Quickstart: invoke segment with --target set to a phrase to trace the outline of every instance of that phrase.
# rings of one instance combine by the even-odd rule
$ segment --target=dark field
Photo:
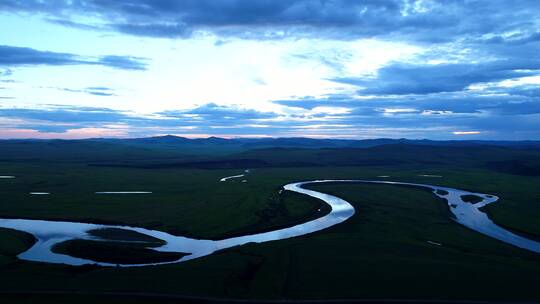
[[[483,201],[483,198],[479,196],[475,195],[474,195],[468,194],[470,195],[462,195],[461,198],[464,201],[473,204],[479,203],[479,202]]]
[[[159,246],[165,243],[165,242],[159,239],[143,234],[133,231],[123,229],[115,228],[105,228],[101,229],[96,229],[88,231],[88,234],[107,240],[127,241],[132,242],[136,242],[151,243],[155,246]]]
[[[80,258],[89,259],[100,262],[115,264],[134,264],[157,263],[173,261],[177,260],[185,255],[177,253],[160,252],[147,248],[150,244],[144,243],[108,242],[88,240],[73,240],[64,242],[53,247],[52,252],[61,253]]]
[[[0,236],[1,234],[0,243],[0,255],[5,256],[15,256],[19,254],[24,251],[35,243],[36,239],[31,235],[24,232],[3,228],[0,228]]]
[[[505,244],[469,230],[453,222],[445,203],[428,191],[389,185],[350,184],[346,185],[318,185],[314,189],[341,197],[352,203],[358,212],[346,222],[322,231],[301,237],[260,244],[251,244],[222,251],[209,256],[179,264],[137,268],[107,268],[91,266],[76,267],[20,261],[14,257],[33,243],[32,237],[15,231],[0,229],[0,290],[4,292],[69,293],[65,296],[49,295],[50,301],[78,298],[70,293],[119,293],[130,304],[126,293],[168,294],[199,297],[253,299],[440,299],[457,300],[540,301],[537,282],[540,271],[540,256]],[[396,180],[441,185],[497,195],[501,200],[485,208],[488,214],[499,224],[534,237],[540,236],[540,178],[530,174],[522,175],[484,166],[461,165],[456,167],[443,163],[427,164],[410,163],[385,165],[321,165],[254,168],[246,177],[246,184],[239,179],[219,183],[221,177],[242,173],[240,169],[211,169],[172,167],[149,168],[88,166],[88,162],[5,161],[0,163],[0,175],[15,175],[15,179],[0,180],[0,217],[83,221],[87,222],[123,224],[161,230],[174,234],[201,238],[218,239],[290,226],[324,215],[329,210],[320,201],[288,192],[279,193],[281,185],[297,180],[347,178]],[[143,195],[95,195],[95,191],[153,191]],[[106,236],[112,239],[130,237],[116,231],[109,231]],[[49,196],[30,196],[32,191],[51,192]],[[293,159],[275,152],[271,157]],[[136,248],[121,248],[112,255]],[[503,153],[498,159],[512,158]],[[420,177],[427,174],[443,177]],[[390,178],[377,178],[387,174]]]

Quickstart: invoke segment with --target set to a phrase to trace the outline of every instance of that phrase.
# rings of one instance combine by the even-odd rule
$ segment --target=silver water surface
[[[479,208],[498,200],[497,196],[476,193],[445,187],[411,183],[384,181],[354,180],[316,180],[286,184],[283,189],[320,199],[330,205],[331,211],[325,216],[294,226],[277,230],[214,241],[210,240],[195,239],[172,235],[164,232],[129,226],[103,225],[74,222],[16,219],[0,219],[0,227],[9,228],[26,232],[35,236],[38,241],[29,249],[18,256],[20,259],[39,262],[58,263],[73,265],[96,264],[104,266],[114,266],[118,264],[102,263],[51,252],[52,247],[67,240],[79,239],[94,240],[100,239],[87,233],[92,229],[115,228],[130,230],[158,238],[166,242],[163,246],[153,249],[164,252],[181,252],[189,254],[175,261],[161,263],[141,264],[125,264],[119,266],[138,266],[157,265],[181,262],[209,255],[216,251],[253,242],[258,243],[278,240],[300,236],[322,230],[340,223],[354,215],[355,211],[354,207],[345,200],[329,194],[303,188],[304,185],[309,185],[327,183],[365,183],[413,186],[431,189],[437,196],[446,199],[457,222],[469,228],[499,240],[521,248],[540,253],[540,243],[520,236],[508,231],[492,222]],[[481,203],[471,204],[462,200],[461,196],[468,194],[478,195],[484,199]],[[436,192],[441,189],[449,194],[441,194]]]

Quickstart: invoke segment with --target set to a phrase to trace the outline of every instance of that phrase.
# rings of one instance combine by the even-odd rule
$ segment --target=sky
[[[0,0],[0,138],[50,138],[143,137],[169,134],[188,137],[300,137],[357,139],[374,138],[424,138],[438,140],[540,140],[540,2],[535,0],[214,0]]]

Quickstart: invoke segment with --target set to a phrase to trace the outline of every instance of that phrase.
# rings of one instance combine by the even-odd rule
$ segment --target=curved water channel
[[[195,239],[172,235],[164,232],[129,226],[107,225],[74,222],[18,219],[0,219],[0,227],[13,229],[30,233],[38,240],[32,247],[17,257],[23,260],[74,265],[95,264],[103,266],[138,266],[157,265],[181,262],[209,255],[219,250],[252,242],[259,243],[284,239],[303,235],[322,230],[340,223],[354,215],[355,211],[354,207],[346,201],[336,196],[312,190],[306,189],[302,186],[326,183],[360,183],[385,184],[420,187],[432,190],[435,195],[446,200],[448,204],[456,222],[476,231],[504,242],[533,252],[540,253],[540,243],[515,234],[497,225],[489,219],[487,215],[478,209],[499,199],[495,196],[455,189],[446,187],[412,183],[385,181],[359,180],[314,180],[286,184],[283,189],[320,199],[331,206],[331,211],[326,215],[307,222],[283,229],[214,241],[214,240]],[[163,252],[179,252],[188,254],[177,260],[161,263],[139,264],[117,264],[103,263],[52,252],[52,247],[65,241],[77,239],[108,241],[91,235],[87,231],[105,228],[117,228],[129,230],[148,235],[166,241],[165,245],[152,249]],[[466,202],[462,199],[462,195],[475,195],[482,198],[481,202],[474,204]]]

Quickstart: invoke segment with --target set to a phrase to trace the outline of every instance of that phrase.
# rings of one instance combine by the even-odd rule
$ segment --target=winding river
[[[14,229],[32,234],[38,240],[33,246],[17,257],[23,260],[52,263],[60,263],[72,265],[97,264],[103,266],[140,266],[157,265],[181,262],[209,255],[220,250],[253,242],[259,243],[284,239],[300,236],[319,231],[343,222],[355,214],[355,209],[350,203],[336,196],[304,188],[302,186],[327,183],[363,183],[411,186],[430,189],[437,196],[446,200],[448,204],[456,222],[483,234],[515,246],[538,253],[540,253],[540,243],[515,234],[495,224],[488,217],[480,208],[499,199],[492,195],[477,193],[445,187],[422,184],[386,181],[358,180],[314,180],[286,184],[283,189],[320,199],[331,206],[331,211],[326,215],[308,222],[282,229],[220,240],[211,240],[195,239],[172,235],[164,232],[129,226],[105,225],[74,222],[19,219],[0,219],[0,227]],[[107,241],[98,237],[90,235],[87,231],[106,228],[118,228],[133,231],[151,236],[165,241],[165,245],[153,249],[163,252],[179,252],[188,254],[177,260],[162,263],[140,264],[112,264],[83,259],[53,252],[52,247],[65,241],[77,239]],[[463,195],[475,195],[483,199],[474,205],[463,200]]]

